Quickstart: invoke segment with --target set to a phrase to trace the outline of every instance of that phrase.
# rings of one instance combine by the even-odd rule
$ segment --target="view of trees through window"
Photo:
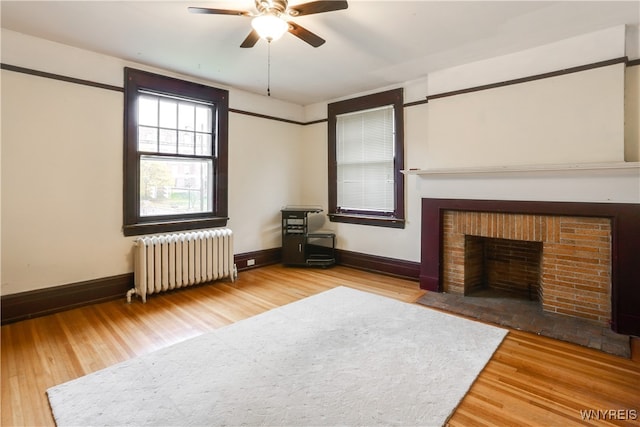
[[[212,208],[210,199],[211,173],[212,164],[210,160],[191,160],[159,158],[151,156],[142,156],[140,163],[141,170],[140,205],[140,216],[149,216],[168,215],[184,213],[211,212]]]
[[[211,122],[213,113],[210,105],[172,97],[149,93],[142,93],[138,99],[138,150],[140,154],[140,217],[210,212],[213,208],[210,196],[213,175]]]

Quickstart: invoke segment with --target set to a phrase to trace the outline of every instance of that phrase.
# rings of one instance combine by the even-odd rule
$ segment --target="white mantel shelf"
[[[416,175],[420,176],[439,175],[467,175],[490,174],[500,174],[507,173],[512,174],[538,172],[572,172],[635,169],[640,173],[640,162],[624,162],[619,162],[588,163],[576,164],[545,164],[479,167],[446,168],[424,169],[410,169],[400,171],[406,175]]]

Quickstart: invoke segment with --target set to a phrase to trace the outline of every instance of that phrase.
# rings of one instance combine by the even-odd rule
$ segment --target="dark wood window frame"
[[[405,224],[404,193],[404,177],[401,172],[404,167],[404,121],[403,88],[392,90],[328,104],[328,177],[329,211],[328,215],[331,221],[347,223],[397,228],[404,228]],[[394,176],[395,205],[393,213],[385,212],[358,211],[352,210],[341,210],[337,205],[337,166],[336,149],[337,145],[336,134],[337,115],[371,109],[390,105],[394,106],[394,118],[396,126],[395,133]]]
[[[123,233],[127,236],[226,226],[228,218],[228,91],[196,83],[125,67],[124,73],[124,216]],[[215,137],[216,152],[212,190],[213,212],[204,213],[140,217],[139,187],[140,155],[138,151],[137,100],[141,89],[162,94],[211,103],[214,107],[215,118],[212,122],[212,131]]]

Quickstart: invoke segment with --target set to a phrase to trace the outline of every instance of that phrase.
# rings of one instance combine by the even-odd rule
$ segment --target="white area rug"
[[[340,287],[269,311],[161,350],[129,360],[52,388],[47,391],[57,425],[135,425],[268,426],[443,425],[506,335],[506,330],[349,288]]]

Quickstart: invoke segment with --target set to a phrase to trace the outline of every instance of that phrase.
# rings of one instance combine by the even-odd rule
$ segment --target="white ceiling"
[[[349,0],[349,9],[294,18],[295,22],[324,38],[327,43],[315,49],[288,33],[271,45],[271,97],[303,105],[334,99],[420,78],[433,71],[529,48],[622,24],[638,26],[640,20],[639,1],[397,1]],[[1,5],[1,21],[4,28],[179,73],[206,79],[224,85],[260,94],[267,94],[267,43],[261,40],[252,49],[241,49],[239,45],[250,31],[250,18],[237,16],[192,14],[187,11],[188,6],[246,10],[254,10],[253,0],[199,1],[3,1]],[[290,5],[306,3],[306,0],[290,0]]]

